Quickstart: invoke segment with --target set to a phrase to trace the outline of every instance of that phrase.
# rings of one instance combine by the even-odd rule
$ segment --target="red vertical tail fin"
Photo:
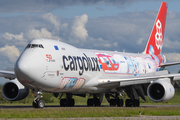
[[[161,54],[161,52],[163,44],[164,37],[165,27],[166,20],[167,8],[167,4],[166,2],[162,2],[161,6],[159,10],[159,12],[155,21],[153,28],[151,32],[151,34],[149,38],[148,42],[144,51],[145,54],[152,54],[157,55]]]

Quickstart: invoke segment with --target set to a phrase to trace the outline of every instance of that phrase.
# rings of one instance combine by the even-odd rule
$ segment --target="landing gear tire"
[[[75,103],[74,99],[61,99],[60,102],[60,106],[63,107],[73,107]]]
[[[36,108],[44,108],[45,104],[46,103],[42,100],[38,100],[40,101],[33,101],[33,107]]]
[[[60,102],[60,106],[63,107],[67,106],[66,99],[61,99]]]
[[[93,99],[89,99],[88,98],[87,103],[88,108],[89,106],[93,106],[94,102]]]
[[[118,99],[117,101],[117,105],[118,107],[122,107],[124,103],[123,99]]]
[[[124,103],[123,100],[124,99],[110,99],[110,106],[112,107],[117,105],[118,107],[122,107]]]
[[[101,103],[99,99],[88,99],[87,101],[87,105],[88,107],[91,106],[101,106]]]
[[[140,103],[139,100],[134,99],[133,102],[133,107],[139,107]]]
[[[140,103],[139,100],[133,99],[126,99],[126,104],[125,102],[126,106],[127,107],[139,107]]]
[[[116,106],[116,99],[110,99],[110,105],[111,107]]]
[[[95,99],[94,101],[95,101],[94,105],[97,106],[101,106],[101,103],[99,99]]]
[[[45,106],[45,102],[42,100],[38,101],[37,104],[38,108],[43,108]]]
[[[73,107],[75,102],[74,99],[68,99],[68,105],[69,107]]]
[[[125,107],[133,107],[133,104],[131,99],[126,99],[125,105],[127,106]]]

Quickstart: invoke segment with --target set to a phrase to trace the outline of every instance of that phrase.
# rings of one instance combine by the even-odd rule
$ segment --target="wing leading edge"
[[[3,78],[10,79],[11,80],[16,78],[16,76],[14,72],[15,71],[4,71],[0,70],[0,77],[5,77]]]

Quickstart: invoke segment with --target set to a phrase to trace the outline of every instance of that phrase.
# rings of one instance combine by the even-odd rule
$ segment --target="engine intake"
[[[26,98],[29,93],[29,89],[22,85],[19,81],[15,80],[10,81],[12,82],[8,82],[3,85],[2,92],[3,96],[8,100],[13,101],[23,100],[22,99]]]
[[[163,102],[167,101],[173,97],[175,92],[174,87],[168,82],[165,80],[162,79],[155,81],[148,86],[147,92],[149,97],[152,101],[159,102]]]

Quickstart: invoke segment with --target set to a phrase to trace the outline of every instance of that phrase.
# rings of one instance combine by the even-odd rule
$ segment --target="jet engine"
[[[151,100],[155,102],[163,102],[167,101],[173,97],[175,92],[174,88],[170,82],[167,82],[166,78],[164,79],[160,79],[151,83],[148,87],[147,92],[148,95]]]
[[[29,89],[24,86],[17,80],[13,80],[4,84],[2,89],[2,93],[5,98],[10,101],[16,101],[21,100],[25,98],[26,98],[29,93]]]

